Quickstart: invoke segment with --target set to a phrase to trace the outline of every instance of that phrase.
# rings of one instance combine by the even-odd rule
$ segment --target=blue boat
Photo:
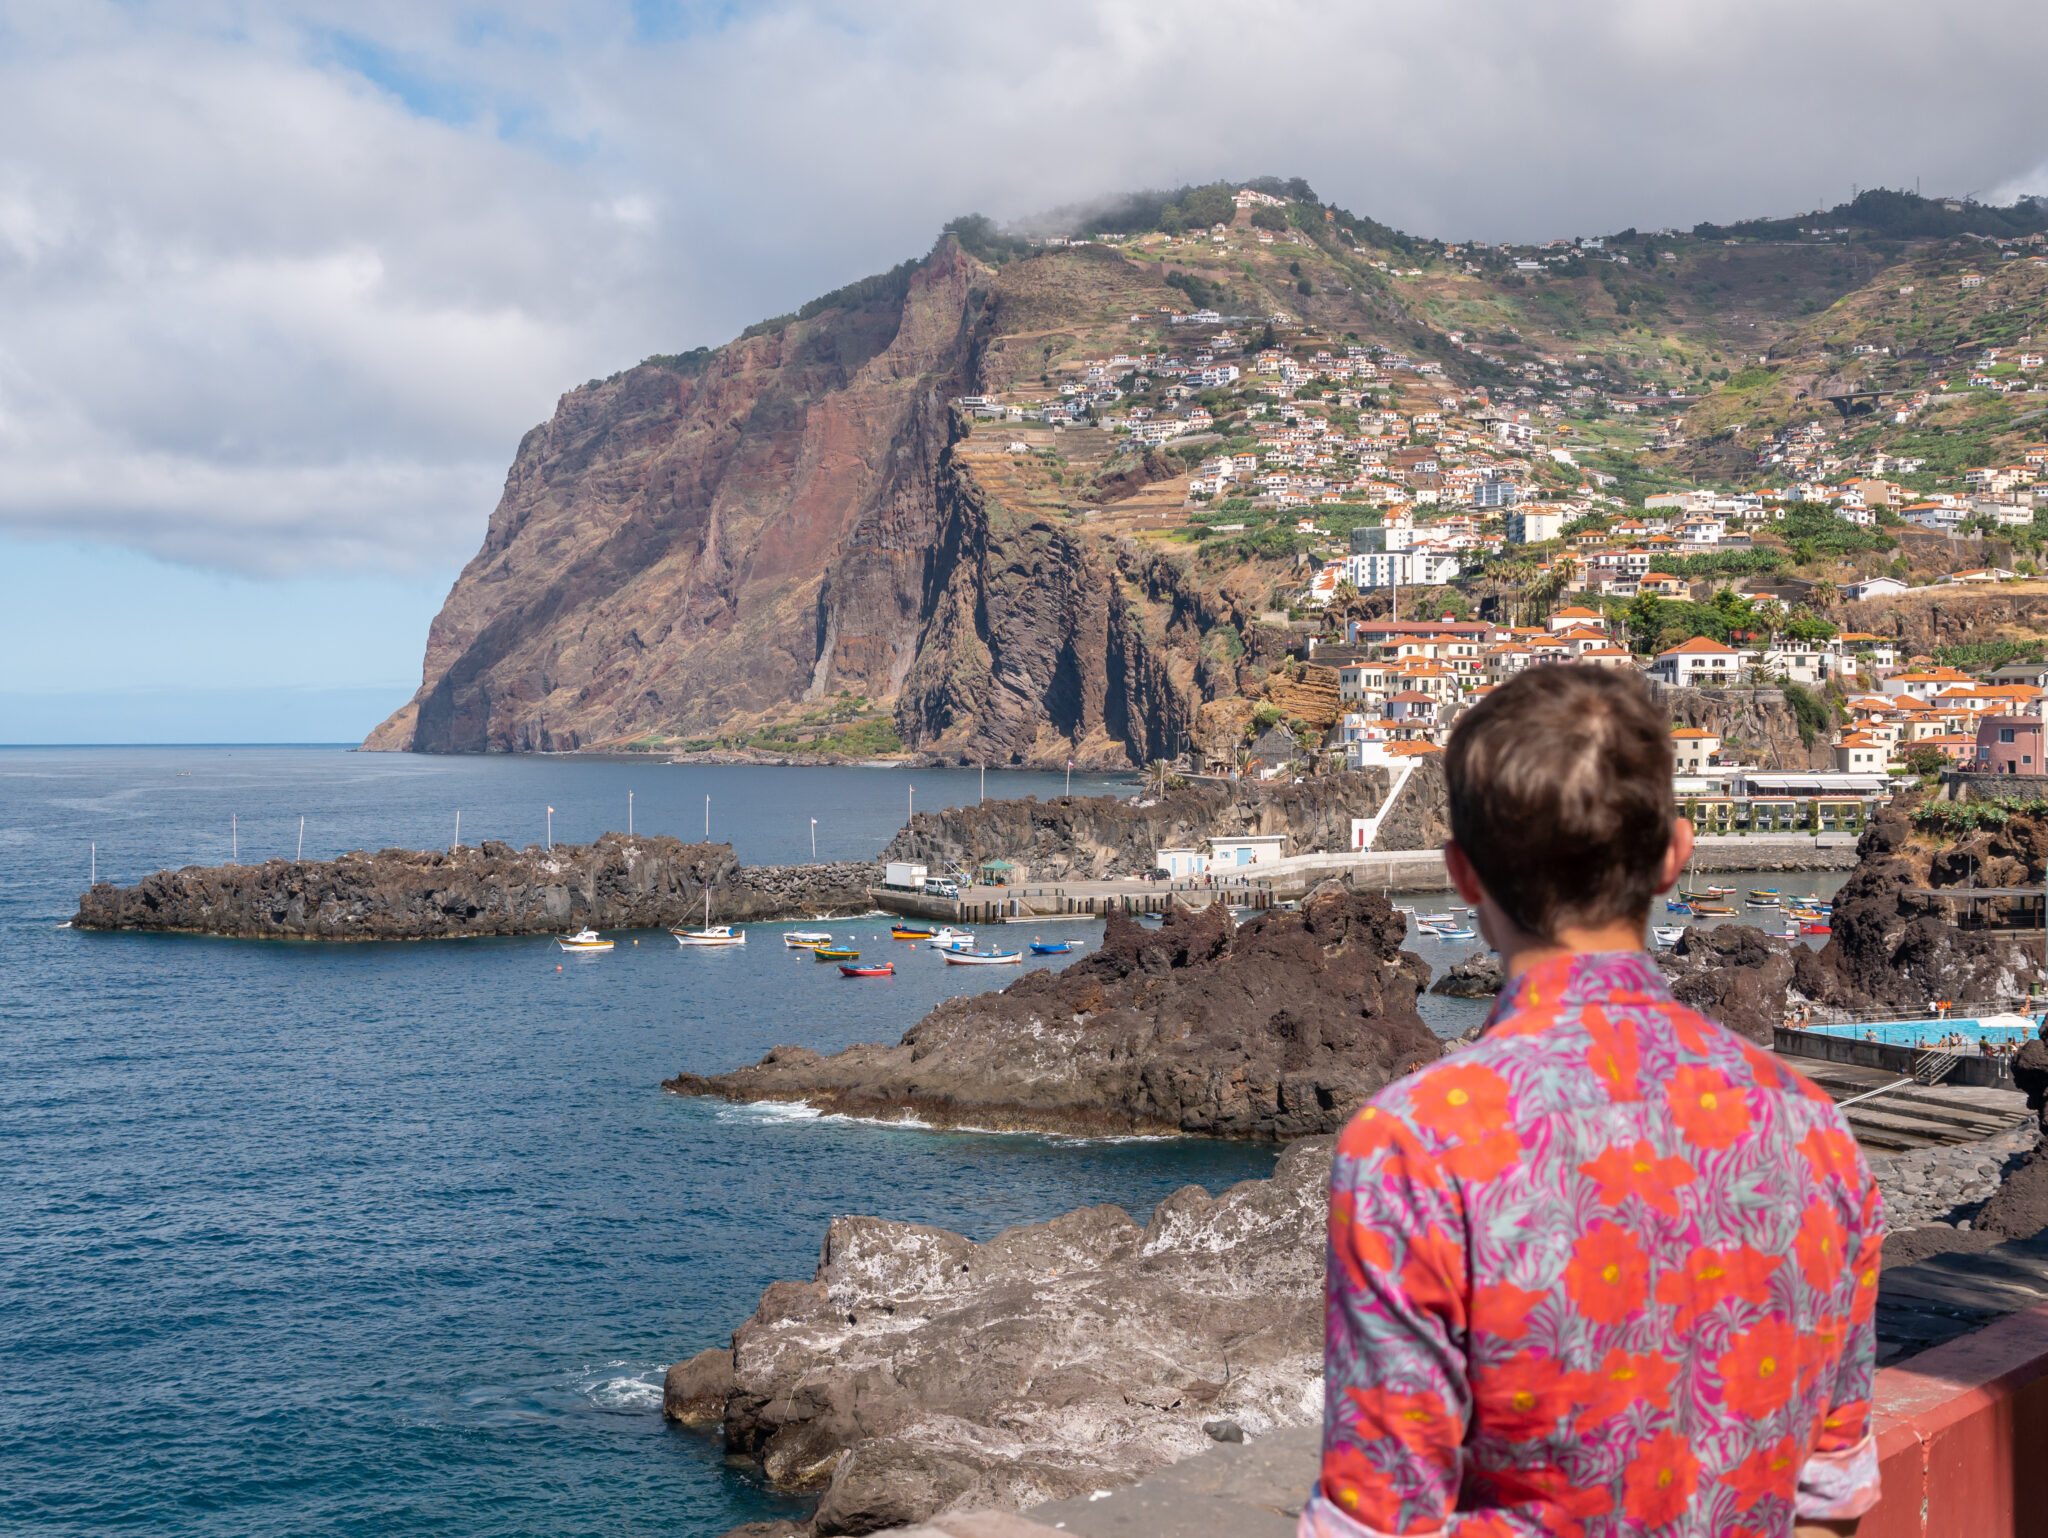
[[[1036,955],[1047,955],[1064,954],[1081,949],[1081,942],[1068,940],[1064,941],[1046,942],[1034,939],[1030,944],[1031,952]]]

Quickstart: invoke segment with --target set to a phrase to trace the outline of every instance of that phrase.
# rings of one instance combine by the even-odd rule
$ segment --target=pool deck
[[[1890,1152],[1968,1143],[2009,1131],[2031,1119],[2023,1095],[2014,1089],[1938,1084],[1903,1087],[1850,1107],[1844,1114],[1858,1140],[1870,1149]],[[1901,1075],[1888,1070],[1778,1053],[1778,1061],[1826,1090],[1837,1103],[1901,1082]]]

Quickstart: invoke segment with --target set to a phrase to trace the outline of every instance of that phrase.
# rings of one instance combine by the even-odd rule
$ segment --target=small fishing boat
[[[1477,930],[1471,927],[1457,927],[1455,928],[1433,928],[1424,932],[1428,937],[1443,940],[1468,940],[1476,938]]]
[[[1022,962],[1022,951],[999,951],[983,952],[970,950],[948,950],[943,953],[947,964],[977,965],[1014,964]]]
[[[1774,897],[1768,898],[1761,898],[1753,895],[1746,899],[1746,906],[1752,908],[1778,908],[1782,906],[1780,899]]]
[[[1799,925],[1799,932],[1804,935],[1828,935],[1832,933],[1831,924],[1825,921],[1819,922],[1804,922]]]
[[[1441,928],[1446,927],[1454,927],[1458,922],[1454,916],[1448,913],[1438,914],[1416,915],[1416,921],[1418,925]]]
[[[899,924],[891,926],[891,940],[904,941],[912,941],[931,938],[935,932],[928,928],[919,928]]]
[[[1691,913],[1693,904],[1691,898],[1681,895],[1668,898],[1666,904],[1667,912],[1678,913]]]
[[[672,935],[682,947],[727,947],[745,944],[745,934],[730,925],[713,926],[710,922],[711,893],[707,884],[705,895],[705,926],[697,931],[671,930]]]
[[[1080,949],[1082,942],[1070,940],[1046,942],[1034,938],[1030,945],[1031,952],[1036,955],[1047,955],[1064,954]]]
[[[793,949],[813,950],[822,945],[828,945],[832,943],[833,936],[827,932],[796,930],[783,933],[784,946]]]
[[[1733,916],[1736,911],[1733,907],[1722,904],[1707,904],[1701,903],[1692,905],[1692,911],[1695,916]]]
[[[1751,889],[1748,894],[1750,900],[1766,900],[1772,902],[1778,901],[1783,895],[1780,889]]]
[[[859,965],[841,963],[839,969],[844,976],[853,977],[870,977],[893,976],[894,970],[893,962],[885,962],[877,964]]]
[[[1659,948],[1668,948],[1675,945],[1682,936],[1684,930],[1677,926],[1655,926],[1651,932]]]
[[[972,948],[975,943],[975,937],[971,932],[953,929],[948,925],[932,933],[925,943],[930,947],[948,950],[958,947]]]
[[[839,946],[820,946],[813,951],[814,957],[821,962],[848,962],[858,960],[860,952],[855,949]]]
[[[573,952],[605,952],[614,948],[614,942],[601,936],[596,930],[586,928],[574,935],[558,937],[558,944],[562,950]]]
[[[1704,895],[1711,897],[1720,897],[1731,896],[1735,894],[1736,889],[1728,887],[1710,886],[1703,889]]]

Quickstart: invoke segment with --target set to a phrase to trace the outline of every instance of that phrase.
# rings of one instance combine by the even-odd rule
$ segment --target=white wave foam
[[[600,1409],[642,1411],[660,1408],[664,1390],[659,1379],[662,1369],[649,1369],[657,1376],[654,1382],[645,1376],[619,1376],[606,1378],[586,1387],[583,1392],[590,1402]]]

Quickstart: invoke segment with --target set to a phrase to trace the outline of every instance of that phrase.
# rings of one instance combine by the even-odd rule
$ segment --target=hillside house
[[[1703,729],[1691,727],[1676,727],[1671,732],[1674,748],[1674,771],[1680,773],[1696,774],[1716,766],[1722,742],[1720,737]]]
[[[1732,648],[1704,637],[1696,637],[1679,646],[1658,654],[1650,670],[1650,677],[1673,687],[1732,684],[1739,678],[1741,654]]]
[[[2043,720],[2037,716],[2014,716],[1994,714],[1986,716],[1978,723],[1975,740],[1975,767],[1984,773],[2041,775],[2048,760],[2043,755]]]

